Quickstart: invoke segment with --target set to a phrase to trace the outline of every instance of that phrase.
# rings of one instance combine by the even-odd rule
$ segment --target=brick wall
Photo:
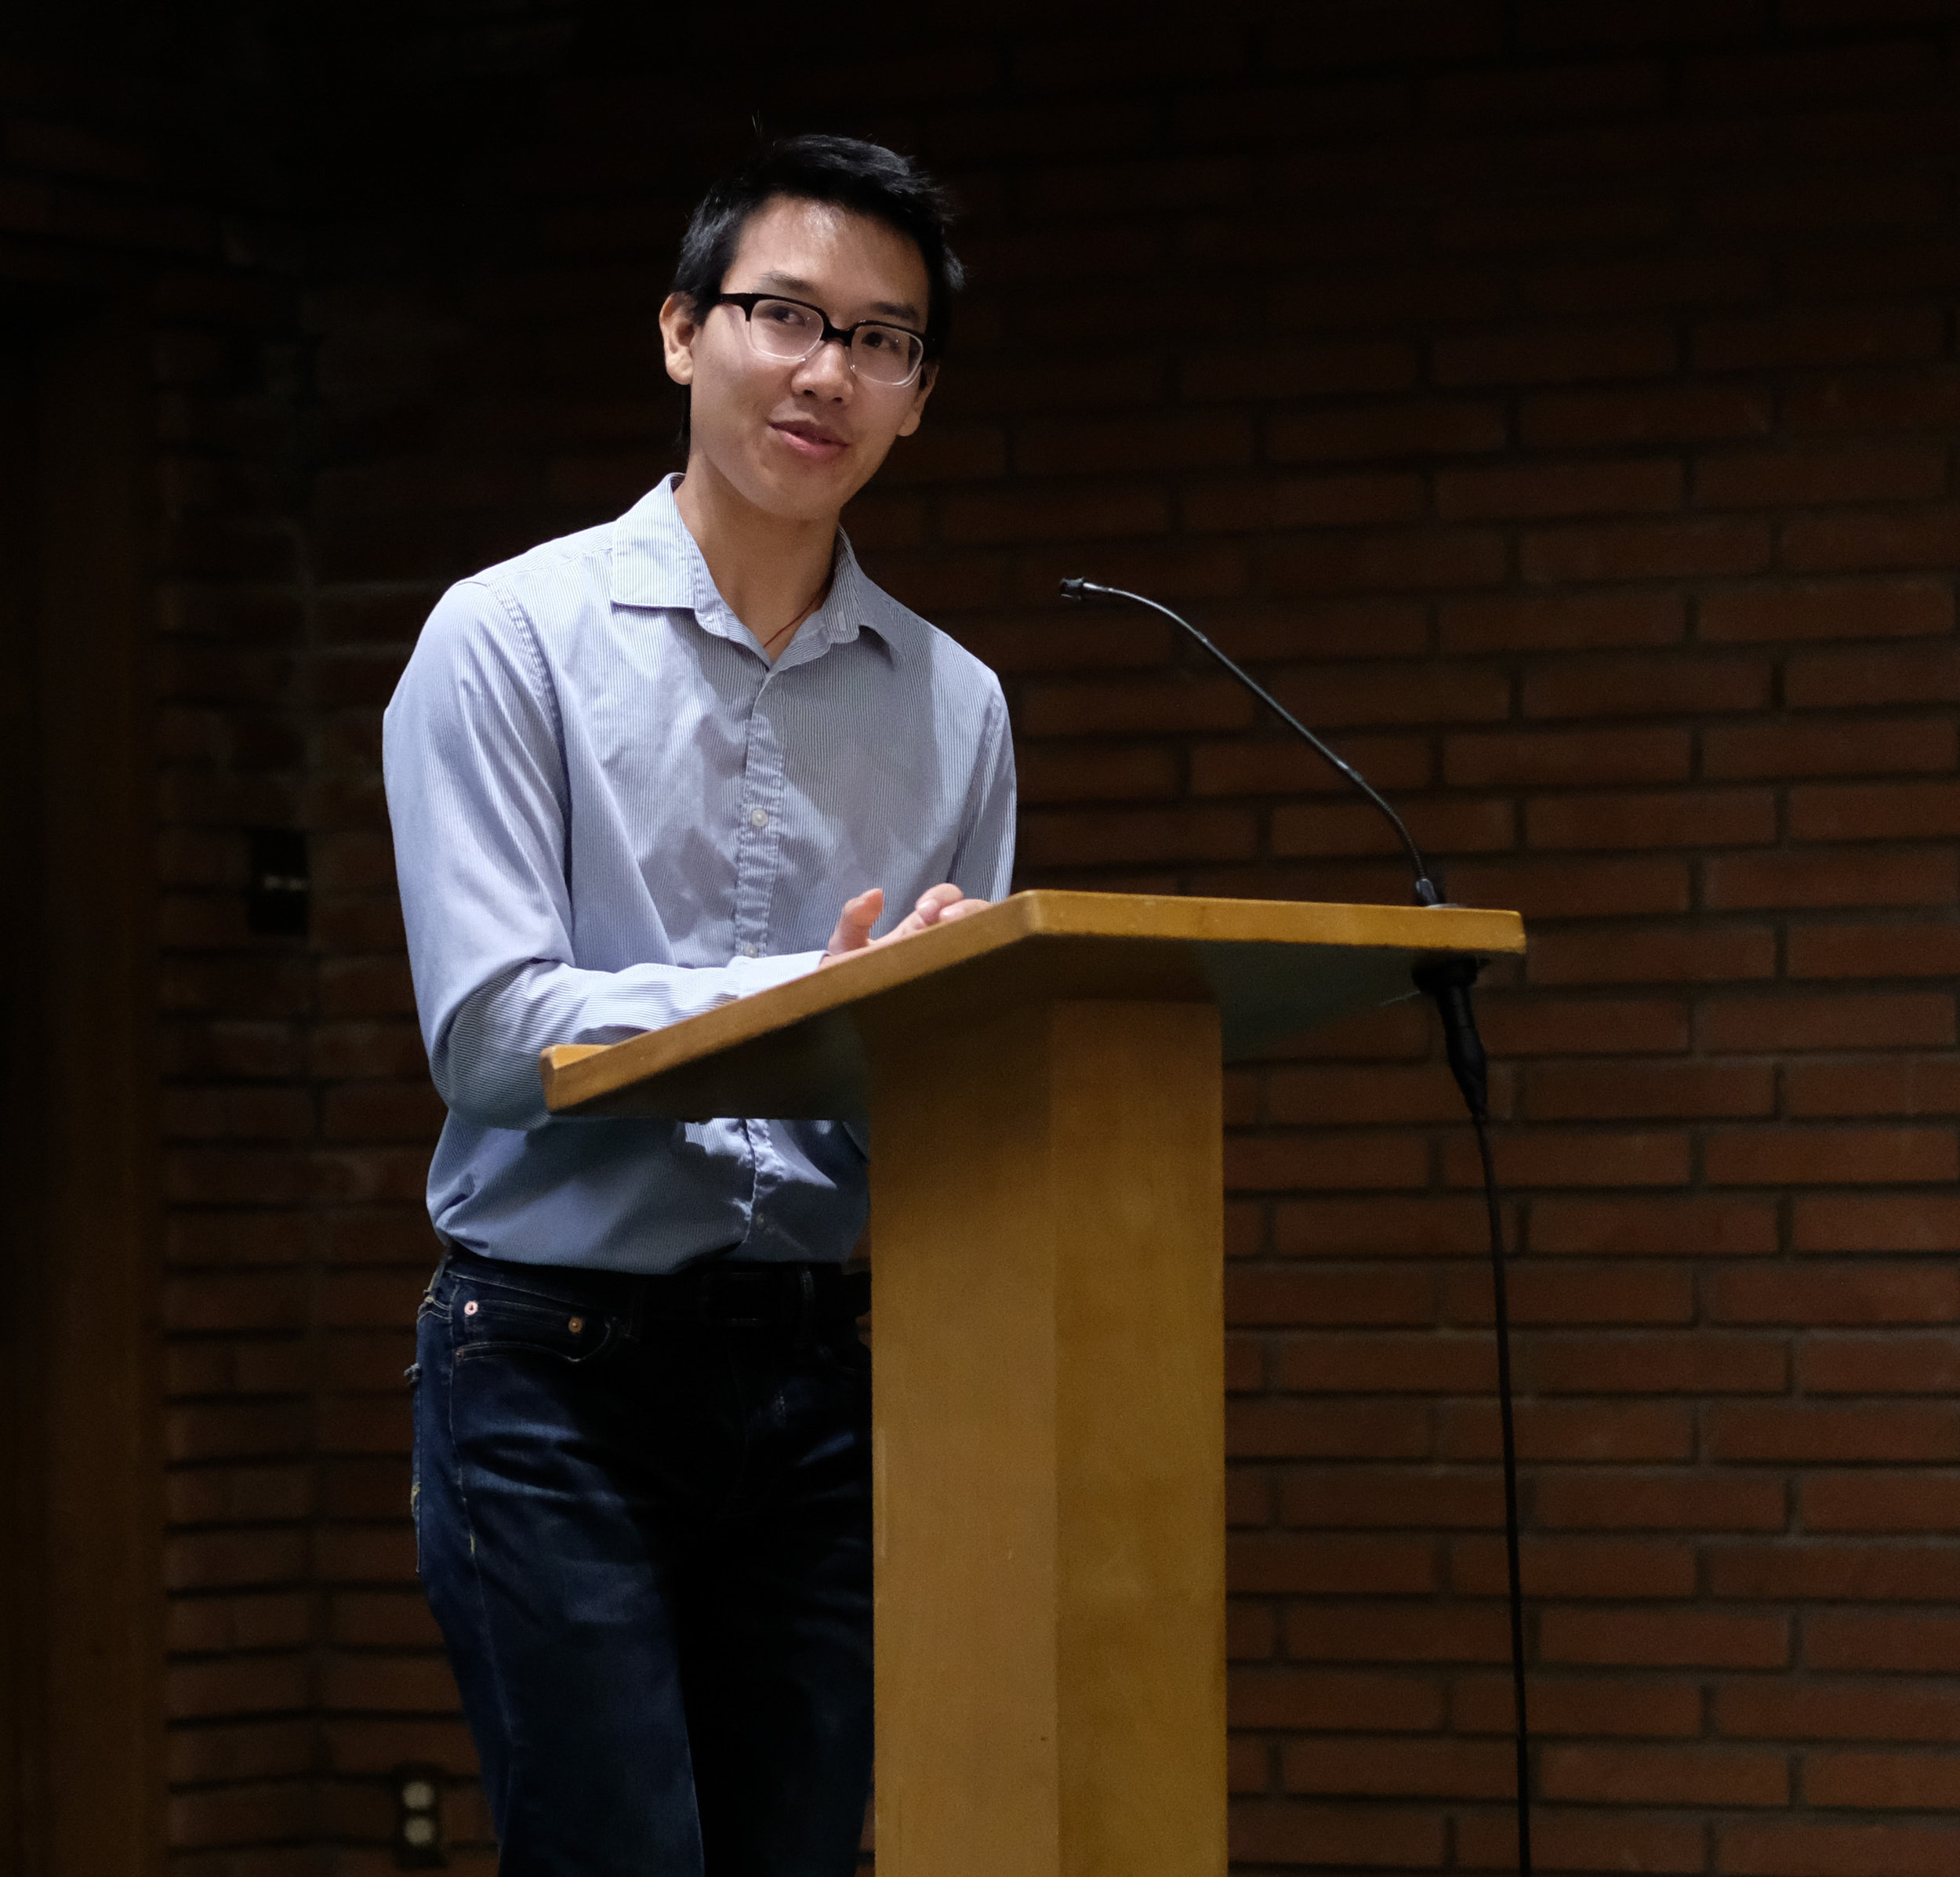
[[[1025,797],[1022,883],[1396,899],[1405,876],[1375,823],[1144,616],[1062,610],[1058,575],[1084,572],[1182,604],[1404,804],[1461,899],[1521,907],[1534,946],[1483,998],[1515,1247],[1542,1868],[1921,1877],[1960,1864],[1960,892],[1955,7],[1915,0],[1213,9],[1207,27],[1056,34],[1032,9],[923,22],[903,56],[855,56],[834,30],[754,50],[619,9],[337,10],[287,81],[296,122],[279,205],[308,244],[267,259],[207,219],[183,262],[159,258],[159,390],[171,514],[162,621],[174,659],[166,781],[180,1868],[200,1877],[387,1868],[389,1766],[448,1765],[463,1868],[488,1868],[453,1697],[412,1585],[400,1374],[430,1259],[416,1195],[436,1116],[414,1032],[376,772],[381,704],[430,600],[449,579],[528,542],[623,509],[669,463],[653,315],[686,202],[753,111],[783,126],[861,129],[919,151],[955,180],[970,209],[956,349],[924,427],[849,518],[873,571],[993,663],[1014,713]],[[1247,1870],[1504,1868],[1508,1705],[1486,1284],[1469,1145],[1421,1015],[1406,1010],[1236,1073],[1231,1197],[1235,1850]],[[318,896],[309,941],[242,930],[239,829],[311,830]]]

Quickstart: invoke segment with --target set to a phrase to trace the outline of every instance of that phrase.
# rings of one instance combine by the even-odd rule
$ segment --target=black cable
[[[1487,1061],[1468,995],[1480,969],[1478,960],[1454,954],[1419,966],[1412,975],[1418,989],[1435,1001],[1442,1024],[1448,1063],[1470,1113],[1482,1167],[1490,1243],[1498,1384],[1514,1709],[1518,1877],[1532,1877],[1530,1802],[1530,1737],[1526,1707],[1520,1530],[1506,1265],[1500,1193],[1489,1133]]]
[[[1515,1723],[1515,1796],[1518,1877],[1532,1877],[1530,1797],[1530,1737],[1526,1699],[1525,1642],[1518,1484],[1506,1268],[1500,1194],[1489,1135],[1487,1061],[1468,993],[1480,971],[1480,960],[1467,954],[1445,954],[1416,967],[1412,974],[1417,989],[1436,1004],[1450,1066],[1469,1111],[1482,1165],[1489,1229],[1497,1350]],[[1424,855],[1396,811],[1381,794],[1188,619],[1145,596],[1073,576],[1060,582],[1062,597],[1080,603],[1091,597],[1125,600],[1154,611],[1178,626],[1280,718],[1384,814],[1400,839],[1414,868],[1415,898],[1421,906],[1438,906],[1443,900]]]

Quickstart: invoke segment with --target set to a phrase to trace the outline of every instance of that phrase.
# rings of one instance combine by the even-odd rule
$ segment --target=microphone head
[[[1088,583],[1084,577],[1063,577],[1060,582],[1060,594],[1064,599],[1080,602],[1087,598],[1086,589]]]

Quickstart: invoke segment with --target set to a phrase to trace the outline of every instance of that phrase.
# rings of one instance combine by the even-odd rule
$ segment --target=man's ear
[[[659,316],[666,369],[670,379],[681,386],[691,384],[693,374],[692,345],[700,329],[691,303],[680,295],[670,293],[663,303]]]
[[[922,368],[920,382],[906,416],[896,433],[898,437],[906,437],[914,434],[919,427],[926,402],[936,381],[938,369],[936,361]]]

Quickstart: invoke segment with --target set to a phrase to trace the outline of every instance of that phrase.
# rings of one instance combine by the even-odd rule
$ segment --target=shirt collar
[[[699,547],[678,511],[673,492],[680,477],[670,474],[614,524],[612,555],[611,597],[618,605],[690,610],[705,630],[760,650],[753,636],[732,613],[717,590]],[[839,528],[831,585],[822,604],[800,626],[795,637],[775,662],[778,669],[818,655],[830,645],[856,639],[861,629],[868,629],[891,650],[897,649],[866,605],[871,589],[844,531]]]

